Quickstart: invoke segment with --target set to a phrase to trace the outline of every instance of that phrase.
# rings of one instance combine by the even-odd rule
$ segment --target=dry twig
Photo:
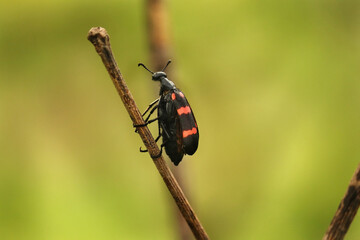
[[[331,223],[328,228],[322,240],[339,240],[343,239],[349,228],[356,214],[360,204],[360,163],[354,174],[351,180],[346,193],[339,206],[333,218]]]
[[[97,52],[100,56],[125,106],[134,125],[144,124],[144,121],[139,110],[136,105],[134,100],[125,82],[114,58],[112,52],[110,45],[109,37],[105,29],[100,27],[95,27],[90,29],[88,36],[88,40],[94,45]],[[167,187],[188,224],[196,238],[197,239],[209,239],[205,231],[196,215],[167,165],[166,164],[162,156],[153,159],[154,164],[155,164]],[[149,129],[146,127],[138,127],[137,130],[149,152],[150,156],[159,156],[160,151]]]

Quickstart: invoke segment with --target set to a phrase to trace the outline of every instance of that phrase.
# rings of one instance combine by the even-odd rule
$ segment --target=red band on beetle
[[[190,130],[184,130],[183,133],[183,138],[187,138],[186,137],[197,133],[197,129],[195,127]]]
[[[178,109],[177,110],[179,116],[183,114],[187,114],[191,112],[191,110],[189,106],[184,106],[186,107],[182,107]]]

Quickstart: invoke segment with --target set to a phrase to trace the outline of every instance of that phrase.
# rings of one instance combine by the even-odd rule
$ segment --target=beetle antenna
[[[153,72],[146,67],[143,63],[139,63],[138,66],[139,68],[139,66],[143,66],[146,70],[153,74],[155,73]]]
[[[169,60],[166,65],[162,70],[163,73],[164,71],[171,62],[171,60]]]

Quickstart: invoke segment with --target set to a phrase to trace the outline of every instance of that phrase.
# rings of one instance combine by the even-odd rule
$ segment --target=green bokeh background
[[[360,80],[360,2],[353,0],[294,0],[190,1],[167,1],[173,50],[172,57],[179,88],[184,91],[196,115],[200,131],[200,147],[194,157],[186,157],[178,167],[184,169],[184,180],[187,186],[186,193],[208,233],[212,239],[320,239],[328,226],[360,158]],[[176,239],[178,235],[173,214],[174,204],[148,155],[139,153],[138,148],[142,145],[100,59],[85,36],[92,26],[102,26],[108,30],[117,62],[140,109],[145,109],[148,103],[156,98],[156,87],[147,72],[137,67],[138,62],[149,63],[144,4],[141,0],[105,1],[2,1],[0,6],[0,239],[52,239]],[[358,216],[348,232],[347,239],[360,238],[360,221]]]

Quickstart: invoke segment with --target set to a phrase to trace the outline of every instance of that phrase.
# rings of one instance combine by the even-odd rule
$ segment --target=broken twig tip
[[[96,41],[100,41],[104,43],[109,40],[109,36],[105,28],[99,27],[94,27],[90,29],[87,36],[87,39],[95,45]]]

